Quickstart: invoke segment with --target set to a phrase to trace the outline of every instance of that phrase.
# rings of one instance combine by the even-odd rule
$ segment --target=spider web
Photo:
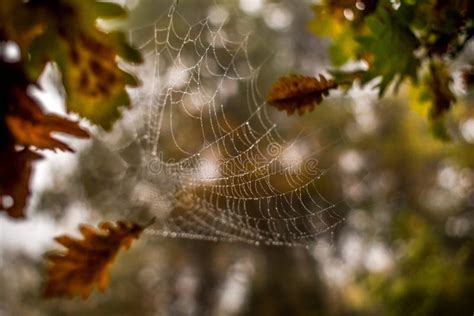
[[[331,167],[323,168],[318,157],[335,144],[320,144],[309,148],[307,139],[316,144],[318,131],[285,140],[285,121],[275,122],[275,115],[257,89],[257,80],[261,67],[252,67],[247,56],[248,37],[229,38],[222,26],[214,26],[207,18],[191,24],[178,12],[174,3],[167,12],[153,23],[130,31],[131,40],[144,54],[146,62],[138,71],[143,81],[143,87],[131,93],[136,107],[142,115],[135,122],[136,134],[140,144],[142,157],[136,184],[137,198],[148,203],[151,212],[158,219],[146,232],[152,235],[218,241],[238,241],[258,245],[303,245],[333,230],[343,219],[336,211],[344,206],[343,202],[330,202],[318,189],[318,182]]]

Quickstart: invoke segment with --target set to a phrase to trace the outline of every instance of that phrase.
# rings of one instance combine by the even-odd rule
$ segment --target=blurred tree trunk
[[[298,248],[265,247],[261,249],[264,255],[264,260],[262,265],[256,268],[261,271],[256,271],[255,278],[250,290],[249,299],[241,315],[279,316],[277,315],[316,315],[323,311],[326,304],[324,303],[325,286],[317,272],[317,262],[306,249]]]

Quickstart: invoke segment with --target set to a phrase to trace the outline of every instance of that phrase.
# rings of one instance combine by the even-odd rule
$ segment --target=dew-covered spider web
[[[222,26],[214,25],[207,19],[189,23],[179,12],[179,7],[173,6],[154,22],[130,31],[131,41],[141,49],[147,62],[137,70],[144,83],[140,89],[132,92],[135,108],[143,114],[134,122],[142,156],[136,184],[137,198],[147,203],[156,221],[146,232],[153,235],[217,241],[239,241],[253,244],[286,245],[303,245],[333,231],[343,218],[345,203],[328,199],[318,188],[332,165],[323,166],[320,157],[329,151],[335,143],[321,143],[318,137],[322,128],[287,137],[286,117],[269,106],[257,88],[261,67],[253,66],[247,55],[249,42],[248,37],[228,35]],[[340,136],[336,143],[343,140]]]

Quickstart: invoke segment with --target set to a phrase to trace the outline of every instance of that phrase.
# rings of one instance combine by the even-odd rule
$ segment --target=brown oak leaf
[[[1,161],[0,168],[0,212],[6,212],[11,218],[24,218],[26,205],[30,190],[29,185],[31,176],[33,172],[33,162],[41,158],[39,154],[33,152],[31,147],[46,149],[72,151],[69,146],[54,138],[51,134],[56,132],[63,133],[82,138],[89,137],[88,133],[80,127],[77,123],[53,114],[44,114],[40,106],[33,98],[28,95],[28,88],[32,83],[28,80],[21,63],[8,63],[0,60],[0,157]]]
[[[443,62],[436,60],[438,61],[433,61],[430,65],[430,71],[431,77],[429,82],[433,99],[432,106],[430,111],[430,115],[432,119],[436,120],[443,116],[447,112],[448,112],[452,104],[456,103],[456,98],[450,87],[453,80],[446,66]]]
[[[121,248],[128,249],[134,240],[138,239],[144,227],[132,222],[127,222],[119,221],[115,224],[108,222],[104,222],[99,225],[98,229],[88,225],[80,225],[79,229],[84,239],[78,239],[65,235],[59,236],[54,239],[67,249],[64,251],[56,251],[46,254],[46,258],[49,263],[47,271],[47,277],[43,295],[47,298],[54,297],[68,297],[79,296],[86,300],[95,286],[103,292],[107,287],[109,280],[109,268],[113,262],[117,254]]]
[[[285,110],[290,115],[297,111],[301,115],[308,111],[312,111],[316,105],[322,102],[323,96],[328,95],[329,90],[337,88],[337,84],[332,80],[327,80],[322,74],[318,78],[292,74],[293,75],[283,76],[273,83],[267,98],[268,103],[280,110]]]
[[[462,76],[462,81],[463,85],[466,90],[472,90],[474,87],[474,66],[470,65],[463,69],[461,76]]]
[[[0,165],[0,212],[5,211],[10,217],[17,218],[24,218],[25,216],[24,210],[26,205],[26,201],[29,194],[29,186],[30,176],[32,172],[32,165],[35,160],[41,159],[40,155],[31,151],[26,148],[20,151],[16,151],[12,148],[5,148],[0,151],[0,155],[2,158],[2,162]]]
[[[89,134],[80,127],[78,123],[53,114],[44,114],[40,107],[31,97],[26,94],[24,89],[13,87],[11,92],[16,102],[16,106],[10,112],[6,114],[5,121],[10,132],[17,144],[28,146],[33,146],[43,149],[57,149],[65,151],[73,151],[68,145],[52,137],[51,133],[55,132],[67,134],[80,138],[88,138]]]

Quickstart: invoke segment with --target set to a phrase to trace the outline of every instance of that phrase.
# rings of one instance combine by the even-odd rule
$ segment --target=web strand
[[[146,232],[151,235],[218,241],[238,241],[257,245],[261,244],[294,246],[306,244],[331,231],[344,219],[335,211],[345,207],[344,202],[330,202],[318,189],[318,183],[331,167],[324,168],[318,165],[318,157],[334,144],[328,144],[302,153],[298,146],[305,143],[305,136],[299,136],[287,142],[279,130],[279,123],[272,120],[267,105],[256,88],[260,67],[253,67],[248,59],[247,36],[238,41],[230,40],[222,26],[214,27],[206,18],[193,24],[186,21],[172,5],[168,13],[153,23],[131,31],[131,39],[139,46],[147,60],[146,67],[151,68],[151,79],[140,92],[137,105],[144,113],[144,126],[137,127],[137,134],[143,147],[143,157],[139,180],[154,191],[151,210],[159,220]],[[289,160],[293,152],[297,153],[297,161]],[[235,104],[236,94],[240,103],[244,100],[246,104]]]

